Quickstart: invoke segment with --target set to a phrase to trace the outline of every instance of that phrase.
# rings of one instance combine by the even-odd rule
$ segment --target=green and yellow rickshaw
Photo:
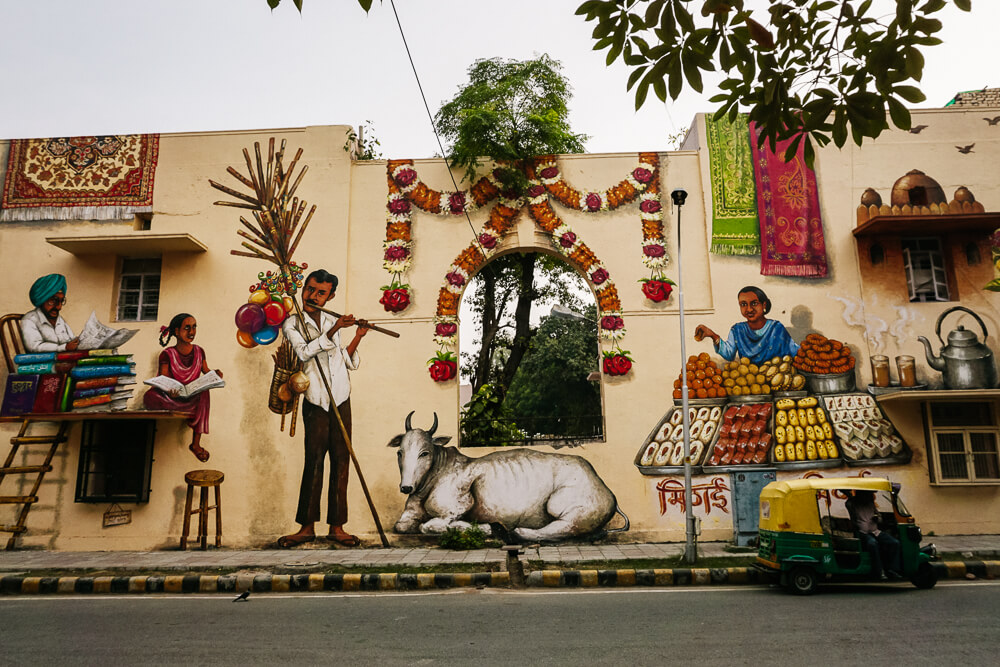
[[[920,548],[922,533],[898,496],[900,486],[882,478],[810,478],[770,482],[760,492],[759,549],[755,566],[795,593],[806,595],[814,592],[817,584],[826,581],[872,581],[882,572],[872,573],[872,558],[851,517],[848,499],[860,492],[874,492],[880,530],[899,540],[900,574],[919,588],[931,588],[936,584],[937,574],[932,563],[937,554],[933,544]]]

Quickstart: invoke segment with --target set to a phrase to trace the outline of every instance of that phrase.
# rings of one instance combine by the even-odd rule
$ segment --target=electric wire
[[[394,0],[389,0],[408,59],[410,63],[424,106],[443,159],[448,167],[448,172],[456,192],[459,188],[451,169],[447,162],[446,154],[443,147],[443,143],[435,125],[433,115],[430,110],[409,46],[404,33]],[[467,210],[463,211],[473,235],[474,242],[485,259],[487,254],[480,241]],[[484,268],[488,268],[493,273],[493,268],[487,263]]]

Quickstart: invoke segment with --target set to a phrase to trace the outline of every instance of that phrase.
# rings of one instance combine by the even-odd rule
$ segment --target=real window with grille
[[[951,301],[942,247],[940,239],[932,238],[910,238],[902,239],[902,249],[910,302]]]
[[[153,321],[157,320],[160,283],[161,279],[161,258],[122,258],[121,265],[117,313],[117,321]]]
[[[963,401],[963,402],[926,403],[926,416],[928,431],[928,445],[931,462],[929,469],[932,483],[941,485],[954,484],[1000,484],[1000,428],[997,424],[996,405],[990,402]]]

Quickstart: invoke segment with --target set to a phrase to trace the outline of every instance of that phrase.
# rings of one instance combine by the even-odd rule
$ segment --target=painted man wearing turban
[[[25,314],[21,319],[22,335],[27,351],[31,353],[76,350],[79,343],[72,330],[61,316],[60,312],[66,300],[67,282],[62,274],[50,274],[37,279],[30,288],[29,297],[35,309]]]

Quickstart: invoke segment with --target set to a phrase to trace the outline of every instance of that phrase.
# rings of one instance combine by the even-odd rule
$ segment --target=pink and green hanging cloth
[[[747,116],[741,113],[732,124],[726,117],[716,121],[706,115],[707,140],[709,151],[713,211],[711,253],[727,255],[756,255],[760,253],[760,239],[753,165]]]
[[[791,161],[785,162],[784,155],[791,139],[777,142],[775,152],[766,145],[759,148],[756,124],[750,122],[750,142],[752,147],[759,214],[759,231],[761,242],[761,275],[768,275],[818,278],[827,277],[828,269],[816,175],[806,164],[801,143]]]

